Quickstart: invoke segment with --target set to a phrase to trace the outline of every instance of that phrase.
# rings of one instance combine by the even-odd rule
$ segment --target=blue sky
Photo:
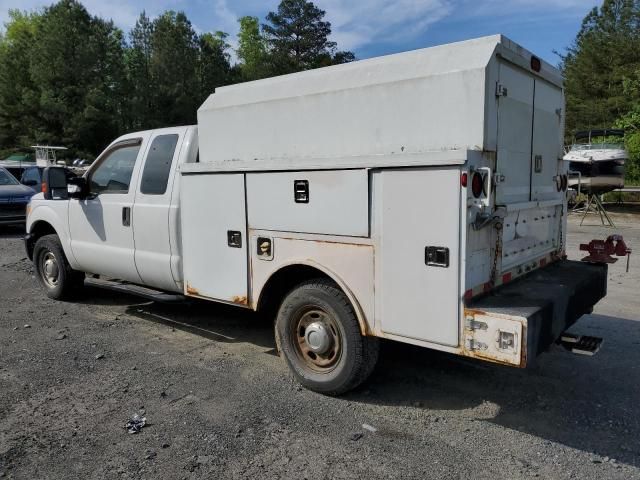
[[[498,33],[502,33],[553,64],[558,64],[558,57],[553,54],[554,50],[563,51],[573,40],[583,18],[592,7],[602,4],[601,0],[344,0],[316,0],[315,3],[327,12],[327,19],[333,24],[333,39],[338,42],[339,48],[354,51],[359,59]],[[232,45],[237,31],[237,18],[244,15],[254,15],[263,20],[268,11],[276,9],[279,0],[83,0],[90,12],[109,18],[126,31],[133,25],[140,11],[145,10],[152,17],[168,9],[185,11],[198,31],[224,30],[231,35]],[[10,8],[28,9],[39,8],[53,2],[38,0],[0,0],[0,22],[5,23]]]

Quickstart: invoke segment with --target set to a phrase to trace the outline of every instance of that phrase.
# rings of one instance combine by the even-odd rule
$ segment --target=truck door
[[[531,163],[534,91],[534,76],[505,62],[500,62],[500,78],[496,93],[498,97],[498,112],[497,171],[505,179],[496,185],[496,204],[505,205],[512,203],[528,202],[530,198]]]
[[[531,196],[531,200],[559,200],[563,198],[564,192],[558,190],[554,179],[556,175],[565,173],[566,166],[562,160],[563,155],[562,120],[563,96],[561,89],[541,79],[535,79],[535,87],[533,132]]]
[[[143,151],[149,134],[140,134],[139,136],[121,141],[109,148],[96,160],[97,164],[89,171],[87,179],[91,196],[84,200],[70,199],[69,204],[69,224],[72,252],[81,270],[137,283],[142,283],[134,261],[134,238],[131,222],[131,212],[134,202],[136,184]]]
[[[170,209],[177,208],[177,204],[172,207],[173,182],[185,128],[174,128],[153,132],[150,137],[136,192],[132,218],[135,244],[135,263],[142,282],[146,285],[165,290],[178,290],[171,269],[172,246],[170,240]]]
[[[501,61],[500,68],[500,78],[496,93],[498,97],[498,112],[497,171],[505,179],[496,185],[496,204],[501,205],[523,202],[561,199],[563,194],[556,188],[554,177],[560,173],[562,152],[562,118],[563,98],[562,89],[524,70]]]
[[[559,158],[562,147],[561,110],[563,106],[562,89],[537,77],[533,73],[502,60],[496,92],[498,105],[497,159],[496,169],[500,179],[496,186],[496,204],[510,207],[503,222],[500,269],[504,272],[539,259],[558,248],[560,240],[559,230],[562,223],[564,192],[558,190],[554,177],[564,168]]]
[[[248,274],[246,201],[245,188],[245,175],[238,173],[208,173],[204,174],[184,174],[181,178],[181,224],[184,272],[185,294],[218,300],[243,306],[248,306]]]

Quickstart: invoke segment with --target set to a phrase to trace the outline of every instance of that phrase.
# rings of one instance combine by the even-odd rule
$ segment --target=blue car
[[[24,223],[26,219],[26,207],[35,193],[33,189],[28,186],[22,184],[10,173],[4,168],[0,166],[0,225],[17,224]]]

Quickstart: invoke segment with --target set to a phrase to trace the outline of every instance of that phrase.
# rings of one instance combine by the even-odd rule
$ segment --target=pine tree
[[[350,52],[340,52],[336,54],[336,43],[328,39],[331,33],[331,24],[324,20],[325,12],[308,0],[282,0],[278,7],[277,12],[270,12],[266,18],[269,23],[262,25],[269,48],[269,55],[276,74],[290,73],[353,60],[355,56]]]

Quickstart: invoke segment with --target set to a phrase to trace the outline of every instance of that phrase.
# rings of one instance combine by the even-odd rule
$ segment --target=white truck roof
[[[201,164],[185,166],[182,171],[231,170],[260,170],[334,168],[353,168],[367,166],[435,165],[464,163],[468,150],[495,150],[495,123],[491,111],[496,108],[495,91],[499,59],[507,60],[558,86],[562,85],[561,72],[543,61],[539,73],[531,70],[532,54],[500,34],[481,38],[220,88],[206,100],[198,111],[198,123]]]

